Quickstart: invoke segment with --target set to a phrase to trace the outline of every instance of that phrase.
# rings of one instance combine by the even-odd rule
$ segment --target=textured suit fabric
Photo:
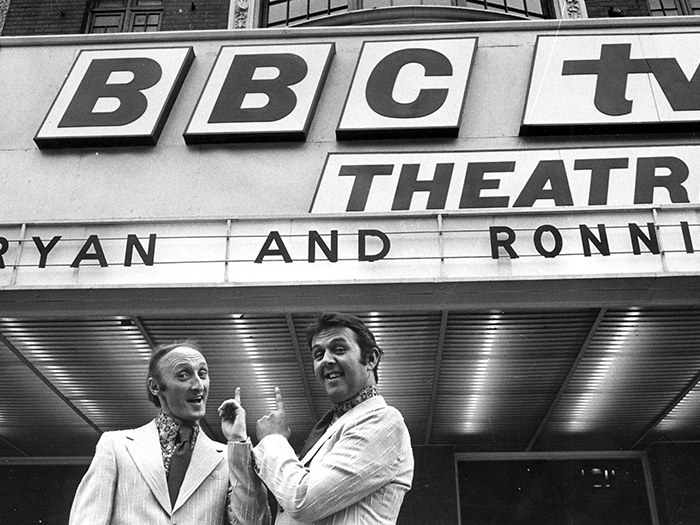
[[[104,433],[99,440],[93,460],[76,493],[71,511],[69,525],[189,525],[218,525],[229,522],[244,525],[269,523],[266,492],[253,474],[249,443],[230,443],[226,445],[215,442],[200,432],[184,479],[175,504],[171,505],[156,423],[152,421],[146,425],[136,429]]]
[[[256,471],[276,498],[281,508],[275,525],[386,525],[395,523],[405,494],[411,487],[414,464],[409,434],[401,415],[395,408],[388,406],[382,396],[375,396],[359,404],[336,421],[304,457],[298,459],[287,440],[279,434],[266,435],[253,450]]]

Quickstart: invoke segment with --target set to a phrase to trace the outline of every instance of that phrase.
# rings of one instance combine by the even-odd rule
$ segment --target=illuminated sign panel
[[[310,211],[316,213],[376,212],[440,210],[468,210],[550,208],[578,208],[596,206],[621,206],[675,204],[700,204],[700,147],[682,147],[567,149],[534,150],[344,154],[329,154]]]
[[[45,119],[35,137],[35,142],[40,148],[111,145],[155,145],[194,57],[193,47],[169,48],[81,51]]]
[[[523,278],[556,279],[578,277],[687,275],[700,272],[700,223],[697,206],[678,206],[673,207],[621,209],[575,210],[559,213],[548,210],[531,210],[527,213],[504,209],[489,213],[449,212],[378,217],[362,214],[286,218],[155,223],[120,223],[80,226],[55,224],[0,226],[0,287],[196,284],[302,284],[458,280],[487,280]]]
[[[256,46],[225,46],[221,50],[184,135],[187,144],[214,142],[234,142],[281,139],[304,141],[335,51],[334,43]]]
[[[445,39],[380,42],[364,42],[351,86],[336,133],[337,139],[437,136],[457,136],[470,72],[477,44],[477,38],[449,38]]]
[[[571,36],[540,36],[538,39],[521,130],[521,134],[567,134],[573,132],[632,132],[696,130],[700,119],[700,38],[700,33],[683,34],[601,35]]]

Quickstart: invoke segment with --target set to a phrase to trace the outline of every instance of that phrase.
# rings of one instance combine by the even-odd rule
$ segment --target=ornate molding
[[[6,18],[9,7],[9,0],[0,0],[0,33],[1,35],[2,31]]]
[[[584,0],[555,0],[554,5],[557,19],[579,19],[588,18],[585,2]]]
[[[249,0],[236,0],[234,5],[233,28],[236,29],[244,29],[248,27],[249,9]]]
[[[567,17],[565,18],[576,19],[583,18],[581,9],[581,5],[579,0],[566,0],[566,9]]]

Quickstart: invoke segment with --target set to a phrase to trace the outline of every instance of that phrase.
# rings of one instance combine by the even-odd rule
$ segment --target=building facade
[[[314,312],[346,310],[364,317],[386,352],[380,371],[380,391],[403,413],[414,444],[417,474],[399,519],[400,524],[570,523],[676,525],[700,522],[700,351],[700,151],[699,22],[690,2],[435,2],[179,0],[0,1],[0,184],[0,368],[9,372],[0,391],[0,521],[4,523],[65,523],[73,493],[103,431],[138,426],[155,415],[144,394],[147,357],[155,344],[190,337],[201,342],[213,374],[205,433],[222,440],[215,408],[240,385],[251,425],[270,410],[274,385],[282,388],[296,447],[328,405],[314,380],[303,331]]]

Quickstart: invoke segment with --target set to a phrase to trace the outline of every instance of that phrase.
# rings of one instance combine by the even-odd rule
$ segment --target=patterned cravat
[[[301,460],[313,446],[323,435],[330,425],[331,425],[347,412],[364,401],[379,394],[378,386],[373,385],[362,388],[355,396],[342,403],[335,404],[333,409],[327,412],[316,424],[311,431],[298,456]]]
[[[174,506],[177,497],[191,458],[191,446],[190,441],[192,436],[193,428],[187,425],[181,425],[178,431],[178,436],[177,443],[172,455],[168,477],[168,486],[171,503]]]

